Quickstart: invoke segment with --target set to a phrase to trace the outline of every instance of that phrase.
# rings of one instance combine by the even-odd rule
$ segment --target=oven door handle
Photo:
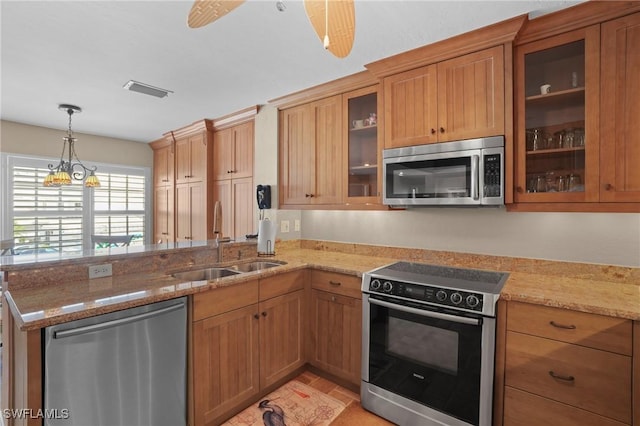
[[[480,319],[472,318],[425,310],[405,306],[376,299],[369,297],[368,299],[369,303],[405,312],[427,317],[446,320],[454,322],[472,325],[480,325],[481,321]]]

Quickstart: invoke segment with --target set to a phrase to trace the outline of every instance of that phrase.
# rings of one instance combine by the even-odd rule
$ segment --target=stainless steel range
[[[495,342],[495,307],[501,290],[508,277],[507,273],[448,267],[406,262],[398,262],[365,273],[362,280],[363,302],[363,333],[361,401],[364,408],[400,425],[491,425]]]

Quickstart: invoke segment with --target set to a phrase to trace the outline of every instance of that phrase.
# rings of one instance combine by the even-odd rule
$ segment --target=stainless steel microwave
[[[383,203],[392,206],[498,206],[504,204],[504,136],[490,137],[383,150]]]

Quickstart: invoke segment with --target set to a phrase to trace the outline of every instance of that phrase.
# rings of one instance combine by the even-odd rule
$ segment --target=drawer
[[[298,290],[303,290],[308,272],[306,269],[275,275],[264,279],[260,279],[259,300],[262,301]]]
[[[506,340],[505,384],[538,395],[630,424],[631,420],[631,357],[514,332],[508,330]]]
[[[206,318],[253,304],[258,303],[258,279],[244,283],[236,284],[226,287],[222,287],[193,295],[193,321],[197,321]]]
[[[355,276],[332,272],[317,270],[313,270],[311,280],[312,288],[325,291],[361,299],[361,278]]]
[[[632,321],[630,320],[543,306],[517,302],[509,302],[508,306],[507,325],[508,330],[539,336],[561,341],[631,356],[632,352]]]
[[[561,403],[510,387],[505,387],[504,416],[503,426],[537,426],[541,425],[584,426],[625,426],[623,423],[583,410]]]

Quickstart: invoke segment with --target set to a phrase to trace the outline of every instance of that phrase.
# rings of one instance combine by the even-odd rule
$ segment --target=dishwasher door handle
[[[113,327],[127,324],[151,318],[171,312],[181,309],[185,306],[184,302],[179,304],[173,305],[159,309],[127,317],[81,327],[60,331],[56,331],[52,334],[54,339],[60,339],[85,334],[102,330]]]

